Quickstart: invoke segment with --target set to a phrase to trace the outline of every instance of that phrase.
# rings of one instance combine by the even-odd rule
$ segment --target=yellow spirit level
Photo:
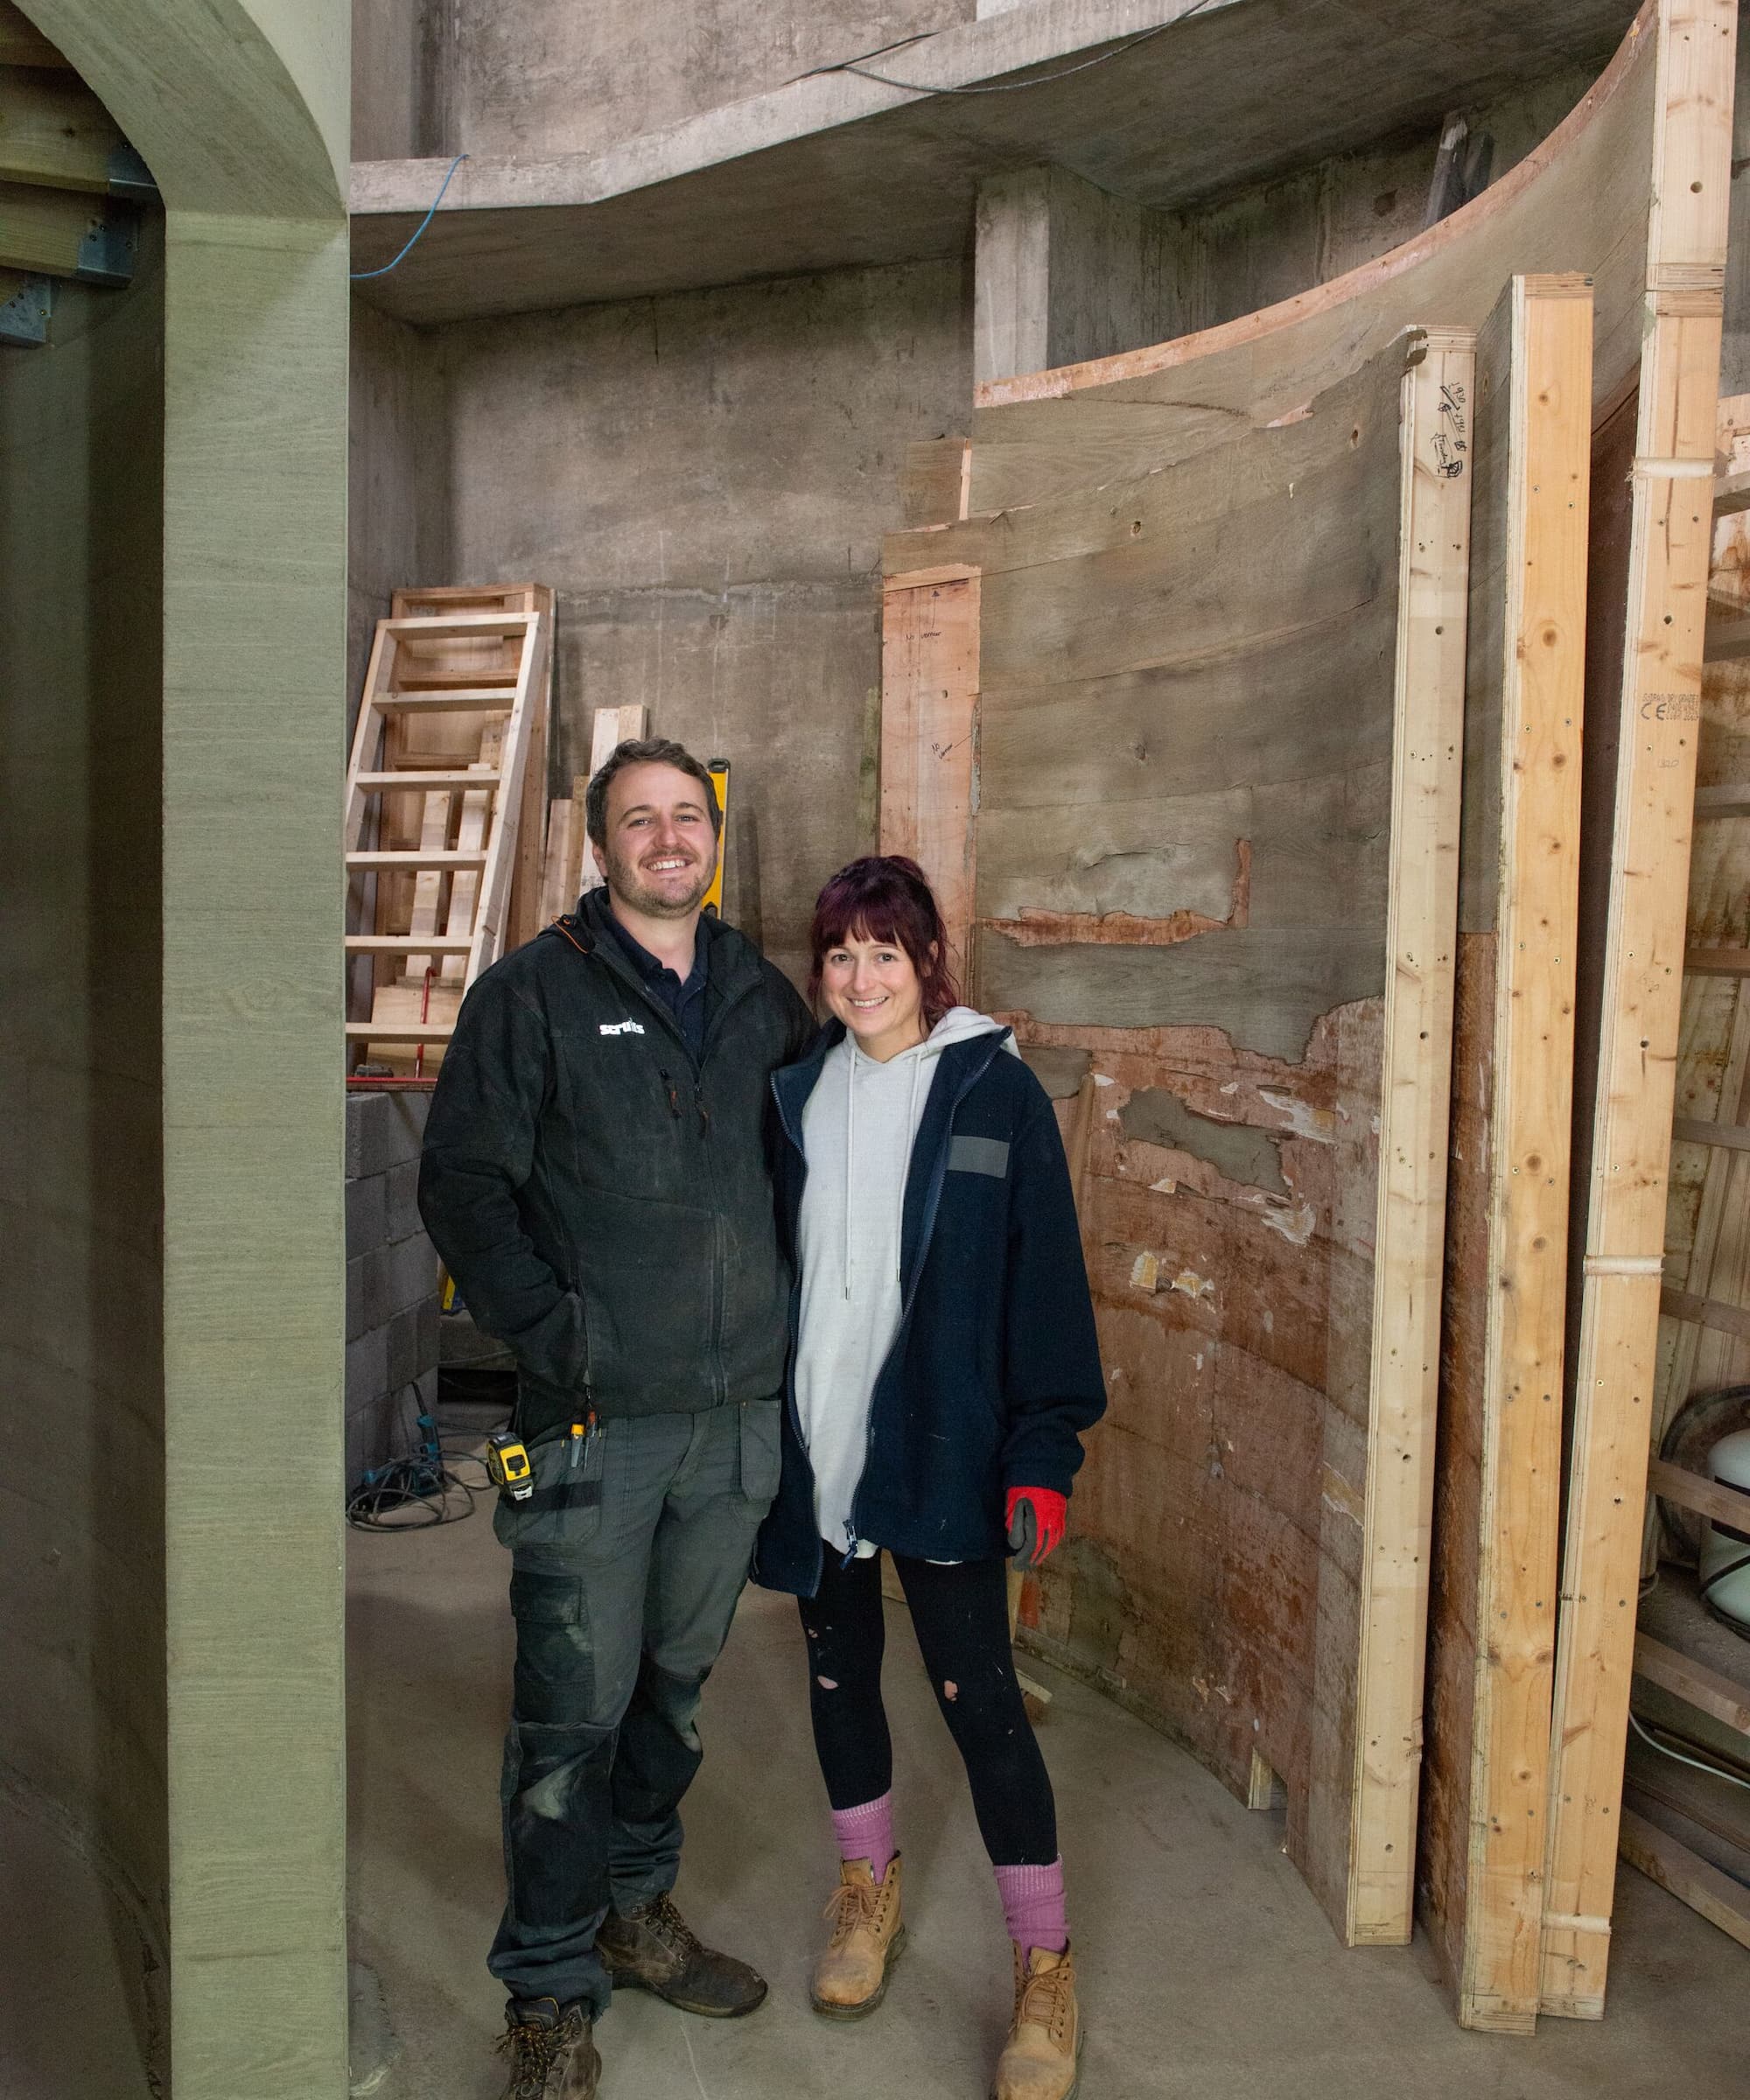
[[[508,1430],[494,1432],[487,1439],[486,1460],[487,1474],[501,1494],[516,1502],[530,1498],[534,1491],[531,1462],[522,1441]]]
[[[715,916],[721,916],[727,847],[727,814],[731,767],[730,761],[719,759],[709,761],[707,769],[711,778],[720,818],[718,837],[718,861],[713,880],[702,900],[701,910]]]

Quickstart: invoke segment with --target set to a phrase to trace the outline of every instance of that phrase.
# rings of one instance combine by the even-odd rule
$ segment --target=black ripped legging
[[[1009,1639],[1005,1565],[999,1558],[943,1565],[894,1556],[920,1650],[938,1704],[964,1761],[979,1828],[991,1860],[996,1865],[1050,1865],[1058,1856],[1054,1805],[1049,1779],[1023,1704]],[[810,1708],[817,1751],[832,1808],[842,1810],[877,1799],[892,1786],[892,1746],[879,1689],[886,1634],[878,1557],[842,1564],[829,1545],[818,1594],[799,1601],[808,1654]]]

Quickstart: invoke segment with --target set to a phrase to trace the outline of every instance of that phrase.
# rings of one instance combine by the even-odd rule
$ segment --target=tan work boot
[[[890,1970],[904,1948],[906,1936],[901,1914],[901,1861],[895,1853],[880,1884],[874,1881],[871,1862],[858,1859],[841,1865],[841,1882],[822,1914],[833,1926],[828,1947],[816,1961],[809,1996],[815,2011],[831,2019],[855,2019],[872,2012],[883,1999]]]
[[[592,2021],[579,2004],[563,2008],[551,1997],[513,2003],[507,2010],[507,2032],[496,2046],[510,2060],[509,2077],[500,2100],[595,2100],[601,2065],[592,2038]]]
[[[1015,1974],[1015,2010],[1010,2036],[998,2065],[991,2100],[1072,2100],[1079,2087],[1078,2061],[1082,2040],[1073,1951],[1068,1949],[1061,1954],[1034,1948],[1028,1960],[1019,1944],[1012,1942]]]

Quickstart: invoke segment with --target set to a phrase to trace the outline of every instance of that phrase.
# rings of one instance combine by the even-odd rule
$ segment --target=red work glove
[[[1018,1565],[1035,1569],[1065,1537],[1068,1498],[1060,1493],[1043,1488],[1017,1487],[1008,1489],[1005,1508],[1005,1522],[1008,1541]]]

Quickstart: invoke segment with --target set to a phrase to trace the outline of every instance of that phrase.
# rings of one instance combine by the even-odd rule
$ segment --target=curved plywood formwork
[[[1400,1642],[1377,1677],[1346,1674],[1390,1586],[1355,1549],[1377,1543],[1380,1371],[1372,1118],[1388,1097],[1379,943],[1366,904],[1387,894],[1395,836],[1380,802],[1389,751],[1368,744],[1381,540],[1379,468],[1346,486],[1336,453],[1311,463],[1339,398],[1405,325],[1483,323],[1515,273],[1586,273],[1594,283],[1592,411],[1603,420],[1634,391],[1647,342],[1669,423],[1673,329],[1686,330],[1685,387],[1707,386],[1705,332],[1726,178],[1718,121],[1732,69],[1715,52],[1726,0],[1649,0],[1605,75],[1550,139],[1482,199],[1395,254],[1281,305],[1180,342],[983,388],[963,522],[889,542],[889,608],[924,570],[977,578],[976,690],[957,704],[978,754],[962,792],[981,998],[1010,1010],[1053,1090],[1074,1097],[1085,1222],[1114,1401],[1078,1497],[1078,1535],[1028,1600],[1045,1647],[1169,1727],[1254,1801],[1286,1787],[1291,1848],[1349,1939],[1407,1936],[1419,1719],[1399,1742],[1372,1721],[1421,1693],[1421,1654]],[[1435,1901],[1455,1964],[1510,1916],[1516,1966],[1541,1926],[1543,1866],[1530,1849],[1471,1889],[1466,1840]],[[1452,1767],[1473,1772],[1479,1814],[1539,1715],[1535,1692],[1505,1734],[1481,1707],[1436,1708]],[[1370,1819],[1332,1745],[1358,1744],[1362,1780],[1394,1761],[1404,1782],[1392,1816]],[[1427,1542],[1412,1494],[1393,1505],[1411,1619],[1426,1588]],[[1485,1464],[1514,1463],[1500,1442],[1459,1451],[1479,1527]],[[1609,1703],[1583,1725],[1609,1777]],[[1424,1482],[1430,1452],[1410,1434],[1392,1461]],[[1275,477],[1298,442],[1312,448],[1299,472]],[[1466,1544],[1471,1564],[1493,1547],[1479,1528]],[[1649,541],[1637,530],[1645,612]],[[1571,2009],[1544,1978],[1544,2008]]]
[[[1446,1142],[1443,1040],[1450,1026],[1468,507],[1470,339],[1416,331],[1341,378],[1298,416],[1143,479],[893,544],[886,770],[916,788],[884,812],[884,844],[919,851],[953,896],[966,887],[978,997],[1018,1018],[1031,1054],[1091,1087],[1083,1207],[1113,1402],[1082,1504],[1082,1536],[1044,1593],[1041,1635],[1243,1783],[1256,1757],[1286,1785],[1291,1848],[1347,1939],[1400,1940],[1409,1932]],[[971,799],[966,662],[978,688],[976,853],[962,845]],[[969,606],[978,619],[976,655],[955,634]],[[927,571],[914,557],[951,549],[953,563]],[[942,821],[958,794],[960,836]]]
[[[1605,402],[1638,364],[1653,153],[1659,0],[1648,0],[1607,69],[1562,125],[1498,183],[1432,229],[1373,262],[1259,312],[1192,336],[1088,363],[987,382],[977,390],[970,494],[975,512],[1037,500],[1062,487],[1142,471],[1222,439],[1236,424],[1258,425],[1294,409],[1418,319],[1480,328],[1513,273],[1584,271],[1597,285],[1596,399]]]

